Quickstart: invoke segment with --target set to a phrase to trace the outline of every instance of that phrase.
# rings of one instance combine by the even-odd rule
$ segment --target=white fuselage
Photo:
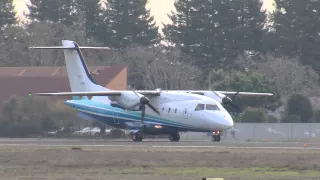
[[[150,103],[160,112],[160,116],[147,107],[146,110],[146,117],[145,122],[152,124],[170,125],[179,128],[183,127],[188,130],[193,131],[207,131],[224,130],[233,127],[233,121],[230,115],[220,103],[213,99],[205,96],[180,92],[161,92],[161,96],[156,96],[150,97]],[[94,102],[99,102],[99,104],[86,104],[87,101],[77,100],[70,100],[65,104],[81,104],[81,106],[88,106],[92,110],[97,109],[114,112],[110,114],[105,114],[106,116],[114,118],[128,122],[136,123],[140,123],[140,112],[127,111],[119,108],[110,107],[111,102],[108,97],[95,96],[90,100]],[[75,108],[80,111],[90,114],[90,111],[86,110],[85,111],[76,106]],[[216,107],[214,109],[206,109],[208,105]],[[196,108],[199,104],[202,108],[196,110]],[[103,116],[103,113],[98,114]]]

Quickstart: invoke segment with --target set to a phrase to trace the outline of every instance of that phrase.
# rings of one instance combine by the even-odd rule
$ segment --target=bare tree
[[[167,52],[160,48],[153,48],[138,46],[126,49],[123,56],[125,60],[123,61],[127,63],[129,72],[128,76],[130,81],[134,84],[136,88],[151,89],[161,88],[164,89],[193,89],[199,87],[198,83],[197,78],[200,77],[199,71],[196,67],[192,67],[190,64],[182,63],[181,60],[182,56],[179,51]]]
[[[63,66],[65,62],[62,50],[31,50],[27,47],[34,46],[61,46],[61,40],[67,39],[75,41],[82,46],[101,46],[102,44],[85,37],[85,33],[81,25],[73,26],[68,26],[61,24],[47,23],[38,23],[29,24],[26,28],[16,27],[11,27],[2,32],[0,39],[0,66]],[[93,50],[82,50],[83,54],[89,65],[95,65],[110,64],[113,59],[112,51],[110,52],[105,50],[98,53]]]
[[[318,89],[319,85],[319,75],[310,67],[301,65],[299,58],[293,58],[283,57],[277,58],[270,54],[265,56],[261,56],[257,58],[253,58],[242,56],[238,58],[237,62],[238,66],[250,71],[256,71],[264,74],[268,77],[272,79],[276,80],[276,83],[280,90],[281,96],[285,99],[293,94],[298,93],[306,95],[311,96],[315,95],[319,93]]]

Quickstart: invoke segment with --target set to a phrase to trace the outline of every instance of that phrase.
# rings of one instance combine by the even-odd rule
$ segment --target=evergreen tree
[[[100,0],[77,0],[75,5],[77,10],[77,15],[79,18],[77,21],[84,24],[85,29],[87,38],[88,37],[93,37],[98,36],[99,33],[103,33],[103,21],[102,16],[103,12],[101,8]]]
[[[30,5],[28,5],[29,10],[30,12],[28,16],[32,21],[49,22],[62,23],[68,25],[73,24],[75,19],[74,12],[73,13],[74,7],[74,1],[70,0],[30,0]]]
[[[163,31],[165,35],[165,36],[164,40],[170,43],[174,43],[177,46],[181,48],[182,52],[192,54],[192,45],[196,44],[196,35],[193,31],[191,24],[192,24],[192,20],[191,18],[194,11],[193,7],[197,5],[195,1],[196,0],[177,0],[179,1],[175,1],[174,5],[176,10],[176,12],[171,12],[171,16],[170,14],[169,17],[172,22],[172,24],[170,24],[164,25]]]
[[[262,0],[236,0],[233,2],[236,7],[237,12],[239,18],[238,21],[238,25],[233,34],[235,39],[237,40],[236,47],[238,53],[242,53],[247,50],[260,52],[264,51],[263,46],[263,37],[267,34],[267,30],[264,28],[266,20],[266,12],[261,10],[262,4]]]
[[[12,0],[1,0],[0,3],[0,29],[8,25],[12,25],[17,23],[16,14],[15,15],[16,11],[15,13],[14,7],[12,3]]]
[[[229,6],[221,1],[201,0],[196,1],[194,0],[178,0],[175,4],[177,12],[169,16],[173,23],[165,26],[164,31],[168,39],[182,48],[183,51],[189,54],[198,61],[195,63],[202,68],[216,66],[219,61],[222,60],[224,55],[227,50],[226,32],[225,32],[228,20],[224,14],[222,17],[222,11],[227,14]],[[232,16],[229,13],[228,16]]]
[[[308,64],[312,66],[316,71],[320,72],[320,65],[318,62],[320,56],[318,48],[320,45],[320,40],[319,36],[320,30],[319,20],[320,12],[320,0],[276,0],[277,8],[273,18],[275,31],[279,41],[274,43],[275,47],[277,44],[277,50],[280,55],[293,56],[299,56],[304,64]]]
[[[178,0],[175,4],[177,12],[173,13],[169,16],[173,23],[165,26],[164,31],[167,40],[180,46],[183,51],[193,56],[196,60],[197,65],[205,69],[219,66],[225,67],[232,62],[239,53],[242,53],[246,50],[258,50],[261,48],[257,48],[261,44],[262,34],[263,33],[262,29],[265,18],[265,14],[260,12],[261,4],[258,0],[249,1],[229,0],[221,0],[217,1],[213,0]]]
[[[103,41],[106,45],[110,45],[116,47],[125,47],[132,44],[149,45],[153,45],[158,43],[159,41],[158,27],[155,24],[153,16],[150,15],[150,10],[146,9],[147,0],[107,0],[107,9],[105,13],[105,20],[104,18],[105,26],[105,33],[98,35],[98,39]]]

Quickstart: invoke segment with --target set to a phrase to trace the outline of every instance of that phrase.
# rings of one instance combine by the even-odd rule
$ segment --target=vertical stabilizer
[[[82,55],[82,54],[79,47],[75,42],[67,40],[62,40],[62,44],[64,49],[64,54],[67,70],[70,85],[72,93],[73,92],[82,92],[99,91],[103,91],[110,90],[106,88],[97,84],[90,74]]]
[[[71,89],[72,92],[81,92],[104,91],[108,91],[109,89],[97,84],[90,74],[82,55],[80,49],[110,49],[107,47],[82,47],[84,46],[79,47],[76,42],[68,40],[62,40],[62,46],[44,47],[28,47],[31,49],[56,49],[63,50],[66,64],[67,72]]]

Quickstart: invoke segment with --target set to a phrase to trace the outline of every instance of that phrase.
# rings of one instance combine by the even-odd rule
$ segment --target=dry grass
[[[186,149],[178,148],[137,148],[95,147],[85,147],[77,146],[76,150],[72,150],[72,147],[8,147],[0,148],[0,169],[1,179],[11,180],[24,179],[63,179],[86,180],[107,179],[128,180],[126,179],[139,180],[149,179],[158,180],[200,180],[203,176],[210,177],[223,177],[226,179],[260,179],[265,180],[272,179],[320,179],[320,151],[302,150],[287,150],[273,149],[269,150],[261,149],[203,149],[190,148]]]

